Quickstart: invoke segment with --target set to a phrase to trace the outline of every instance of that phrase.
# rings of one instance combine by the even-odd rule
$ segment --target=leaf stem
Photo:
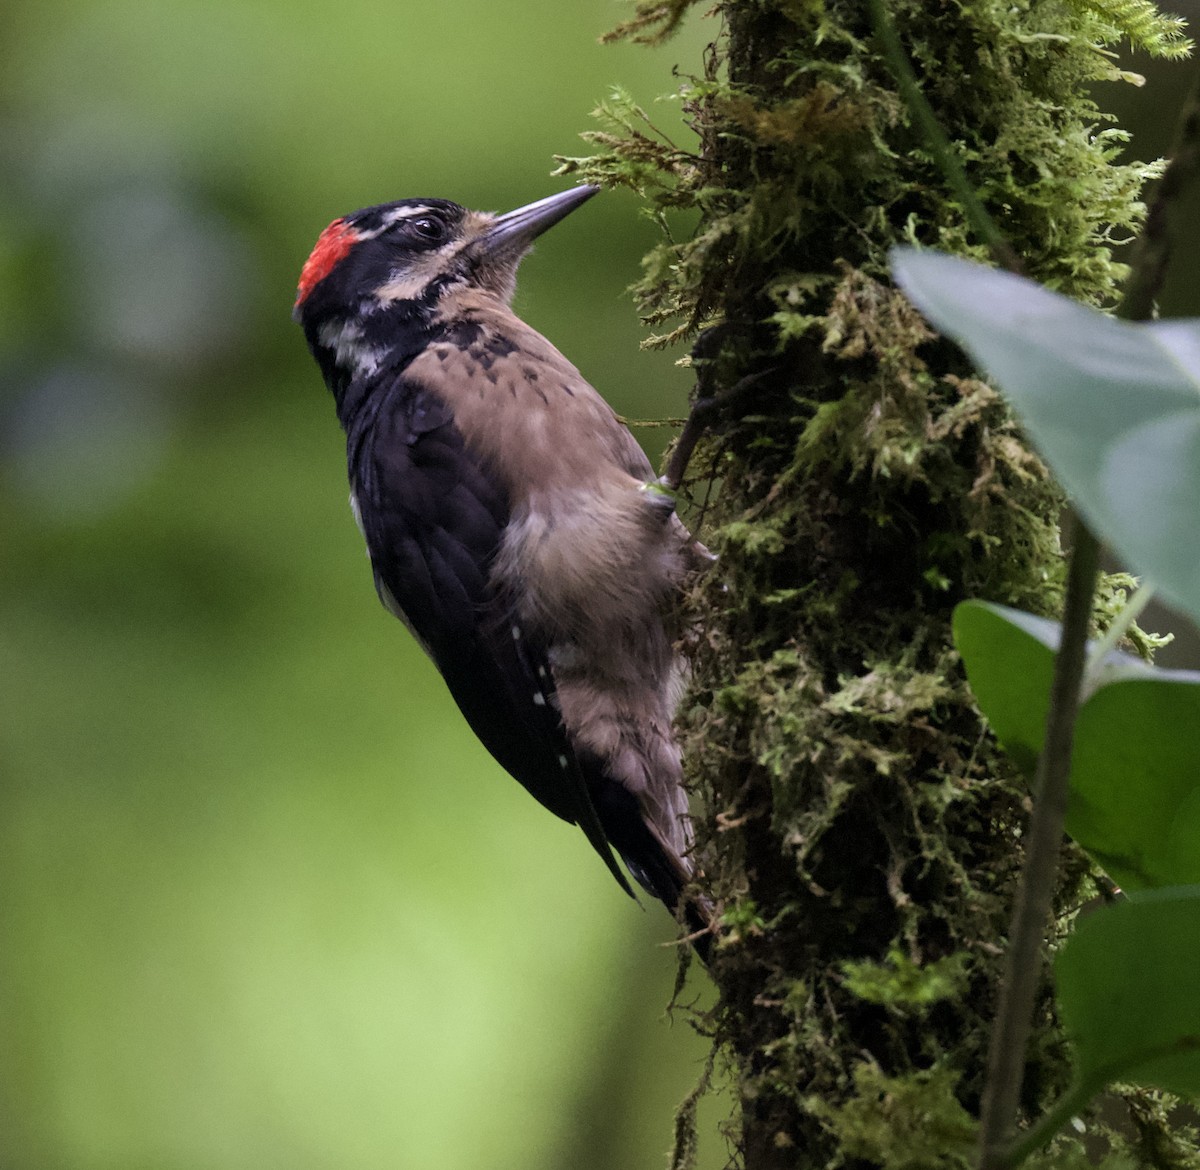
[[[1009,1164],[1004,1156],[1008,1138],[1015,1124],[1034,1004],[1041,973],[1041,950],[1051,909],[1067,803],[1075,720],[1083,675],[1099,562],[1100,543],[1077,518],[1069,567],[1061,643],[1056,658],[1043,749],[1038,762],[1033,810],[1026,839],[1026,854],[1010,931],[999,1006],[991,1037],[981,1119],[979,1170],[1001,1170]]]
[[[1020,259],[975,192],[946,134],[921,90],[915,73],[886,10],[885,0],[868,0],[875,30],[905,105],[926,139],[947,183],[960,203],[970,225],[988,247],[995,261],[1010,272],[1021,274],[1023,269]]]
[[[1017,1166],[1031,1155],[1047,1145],[1070,1120],[1084,1109],[1091,1098],[1101,1086],[1084,1082],[1075,1082],[1032,1127],[1023,1133],[1004,1151],[995,1164],[1006,1169]]]
[[[1123,1058],[1089,1070],[1086,1079],[1075,1081],[1067,1090],[1034,1125],[1014,1139],[995,1163],[1002,1170],[1010,1170],[1048,1144],[1063,1127],[1086,1107],[1089,1101],[1107,1085],[1120,1081],[1136,1080],[1138,1067],[1166,1058],[1193,1051],[1195,1046],[1186,1036],[1163,1043],[1150,1045]]]

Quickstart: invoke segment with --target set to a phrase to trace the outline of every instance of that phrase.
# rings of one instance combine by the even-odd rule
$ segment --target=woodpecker
[[[675,913],[693,875],[687,802],[672,722],[682,675],[669,620],[680,584],[712,557],[686,530],[640,447],[601,396],[552,344],[511,310],[518,266],[538,237],[598,191],[582,185],[500,215],[473,211],[441,198],[406,199],[370,207],[334,220],[321,234],[301,273],[294,312],[331,393],[346,436],[352,509],[365,540],[379,597],[432,658],[467,722],[494,758],[552,813],[579,826],[627,894],[632,890],[613,856],[614,849],[638,883]],[[708,927],[706,902],[690,897],[684,909],[694,930]]]

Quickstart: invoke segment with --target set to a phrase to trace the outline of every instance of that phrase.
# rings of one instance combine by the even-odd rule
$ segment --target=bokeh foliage
[[[0,1164],[7,1170],[89,1170],[94,1167],[609,1167],[657,1164],[670,1141],[671,1112],[695,1079],[705,1049],[682,1020],[663,1021],[674,970],[671,922],[624,899],[577,832],[547,816],[474,744],[428,663],[377,603],[346,501],[343,442],[329,401],[289,315],[297,274],[315,235],[332,216],[378,200],[429,193],[500,210],[557,190],[551,155],[572,149],[593,105],[619,80],[650,103],[678,55],[698,54],[698,34],[662,54],[596,44],[619,12],[607,3],[344,4],[54,0],[7,5],[0,54],[0,1061]],[[653,235],[630,196],[605,197],[545,239],[523,278],[519,309],[568,353],[622,411],[639,418],[679,412],[688,379],[665,357],[638,353],[639,325],[624,291]],[[717,1138],[705,1157],[725,1161]]]

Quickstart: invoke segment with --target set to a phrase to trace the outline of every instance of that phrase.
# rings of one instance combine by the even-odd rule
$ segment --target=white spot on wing
[[[547,655],[552,666],[561,671],[567,671],[575,669],[580,665],[581,659],[578,649],[574,644],[567,642],[559,642],[549,647]]]

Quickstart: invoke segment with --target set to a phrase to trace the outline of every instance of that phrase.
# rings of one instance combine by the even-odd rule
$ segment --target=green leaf
[[[1076,725],[1066,829],[1121,885],[1131,890],[1200,883],[1200,673],[1162,670],[1125,655],[1112,652],[1098,672],[1089,672]],[[954,636],[974,694],[1002,744],[1022,769],[1032,775],[1042,744],[1055,654],[1061,633],[1058,623],[988,603],[967,601],[954,610]]]
[[[1200,320],[1134,323],[1116,320],[1017,276],[937,253],[895,248],[892,267],[903,290],[939,330],[959,343],[996,381],[1019,414],[1032,439],[1069,492],[1091,528],[1141,572],[1151,576],[1166,597],[1200,618],[1200,542],[1195,539],[1200,503]]]
[[[1160,677],[1130,678],[1100,687],[1081,707],[1077,726],[1066,829],[1120,885],[1130,890],[1200,883],[1200,686],[1195,675],[1163,671]]]
[[[1043,741],[1055,651],[1058,643],[1058,624],[991,603],[969,601],[956,606],[953,616],[953,636],[957,648],[962,657],[974,695],[1000,743],[1022,770],[1032,777]]]
[[[1200,886],[1171,888],[1139,895],[1083,917],[1056,960],[1056,979],[1063,1026],[1076,1047],[1079,1079],[1094,1090],[1114,1080],[1133,1080],[1187,1096],[1200,1093],[1200,909]]]

